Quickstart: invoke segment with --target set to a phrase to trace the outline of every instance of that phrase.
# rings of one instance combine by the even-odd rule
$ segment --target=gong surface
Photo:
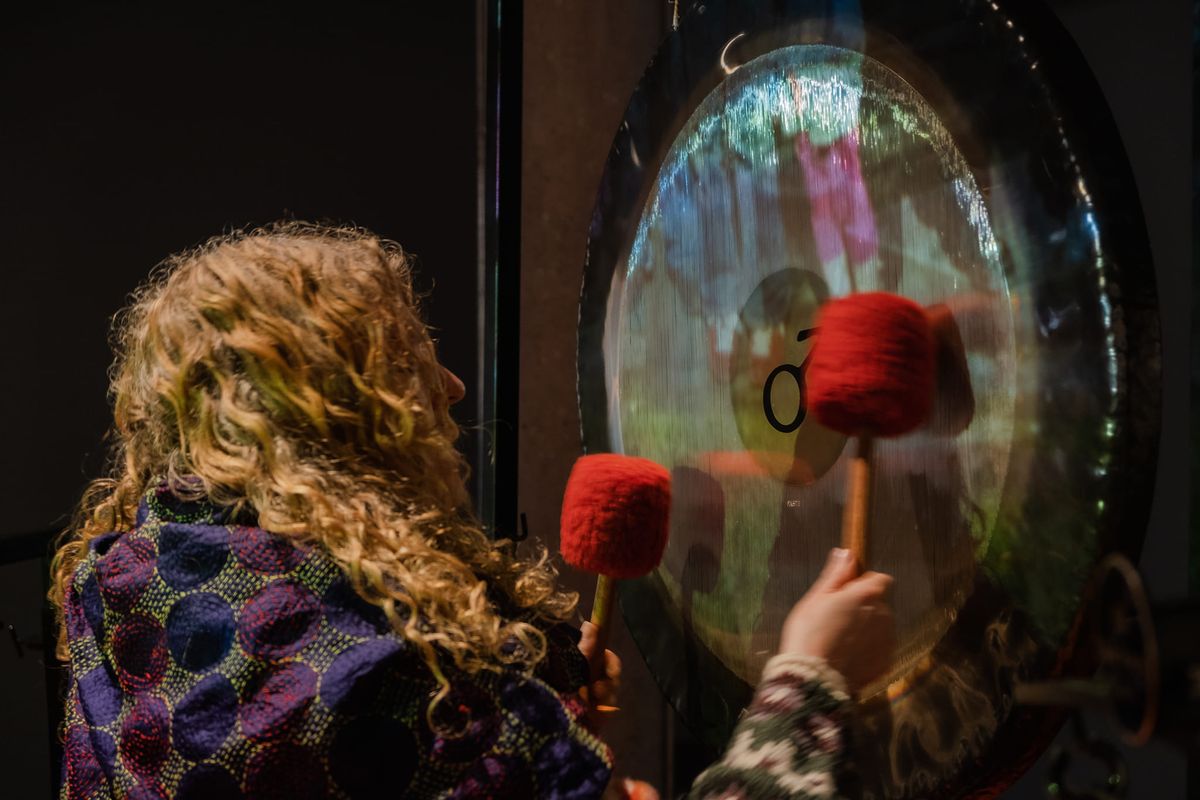
[[[853,740],[859,787],[866,796],[954,795],[1004,786],[1053,730],[1053,719],[1011,710],[1012,681],[1052,673],[1069,659],[1083,584],[1103,553],[1139,546],[1151,487],[1158,407],[1157,323],[1152,274],[1140,210],[1111,121],[1080,58],[1053,19],[1024,4],[982,2],[858,3],[715,2],[696,7],[663,46],[633,97],[610,156],[593,219],[580,315],[580,400],[586,449],[648,456],[673,470],[672,534],[660,569],[623,589],[621,607],[653,673],[688,723],[714,748],[723,744],[776,642],[781,623],[839,539],[847,457],[844,437],[817,424],[803,408],[804,368],[820,304],[853,291],[885,290],[905,295],[952,319],[957,357],[971,383],[943,381],[930,423],[912,435],[878,443],[869,566],[892,574],[900,644],[890,673],[862,692]],[[1035,42],[1055,57],[1043,63]]]

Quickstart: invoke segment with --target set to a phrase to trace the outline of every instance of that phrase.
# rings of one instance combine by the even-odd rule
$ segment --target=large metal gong
[[[855,779],[866,796],[901,797],[995,792],[1015,777],[1055,731],[1054,717],[1012,708],[1013,681],[1047,676],[1070,662],[1083,585],[1094,564],[1108,551],[1136,552],[1144,532],[1158,429],[1158,341],[1151,262],[1133,182],[1106,108],[1078,53],[1048,11],[1032,3],[955,0],[824,2],[730,0],[698,4],[663,45],[630,102],[609,158],[593,218],[580,314],[579,389],[585,448],[647,456],[673,469],[672,535],[661,568],[621,590],[625,618],[661,687],[692,728],[714,749],[724,743],[775,645],[784,615],[812,582],[841,528],[845,439],[808,418],[802,404],[805,361],[819,304],[855,290],[899,292],[954,318],[972,388],[946,384],[931,423],[911,436],[878,444],[870,567],[894,574],[900,644],[891,673],[862,693],[853,744]]]

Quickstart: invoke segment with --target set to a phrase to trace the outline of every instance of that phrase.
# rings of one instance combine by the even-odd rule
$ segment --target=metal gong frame
[[[1036,439],[1019,493],[1006,483],[1000,503],[1017,527],[1018,546],[1007,562],[979,570],[968,597],[929,656],[943,675],[979,688],[995,721],[980,746],[948,742],[945,759],[930,753],[898,715],[896,702],[927,709],[934,721],[954,699],[943,684],[919,676],[908,683],[899,701],[894,691],[861,702],[853,736],[857,791],[866,796],[992,796],[1022,773],[1053,736],[1063,719],[1055,712],[1012,707],[1012,683],[1085,667],[1076,651],[1082,586],[1055,570],[1058,553],[1071,550],[1090,567],[1111,551],[1138,557],[1153,489],[1160,407],[1159,333],[1153,268],[1135,185],[1106,103],[1076,47],[1048,8],[1032,0],[923,0],[919,3],[842,0],[712,0],[695,6],[662,45],[631,98],[608,158],[589,233],[579,318],[578,392],[585,452],[618,451],[610,426],[604,344],[616,274],[626,260],[661,166],[692,112],[741,65],[790,45],[826,45],[861,53],[896,73],[933,108],[971,170],[988,208],[1003,193],[1030,271],[1012,279],[1032,316],[1037,386],[1021,411],[1035,422]],[[715,751],[724,745],[754,688],[690,632],[690,610],[675,603],[653,575],[621,585],[620,602],[628,625],[662,691],[701,740]],[[1039,599],[1047,596],[1069,623],[1056,627],[1039,624]],[[1015,273],[1013,243],[999,235],[1000,259],[1007,273]],[[951,712],[934,738],[962,736]],[[987,167],[1003,162],[1002,174]]]

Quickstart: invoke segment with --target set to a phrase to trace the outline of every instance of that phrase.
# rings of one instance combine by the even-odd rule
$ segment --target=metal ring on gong
[[[971,385],[945,385],[936,418],[914,435],[878,443],[870,567],[892,574],[900,645],[891,673],[859,697],[851,755],[859,785],[847,790],[870,798],[992,794],[1016,778],[1053,736],[1061,718],[1012,706],[1013,682],[1050,676],[1072,665],[1086,577],[1107,552],[1140,550],[1153,482],[1161,384],[1155,286],[1143,219],[1126,158],[1101,95],[1073,44],[1049,11],[1030,1],[734,0],[696,5],[662,46],[633,95],[608,160],[592,221],[580,311],[579,392],[585,449],[646,456],[673,470],[672,530],[659,570],[621,588],[626,621],[664,693],[708,747],[722,747],[773,649],[784,615],[809,586],[839,535],[846,457],[843,438],[807,417],[801,398],[815,312],[827,299],[866,289],[897,292],[952,316]]]

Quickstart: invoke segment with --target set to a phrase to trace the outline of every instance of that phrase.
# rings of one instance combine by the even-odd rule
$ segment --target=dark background
[[[423,287],[438,286],[429,306],[444,358],[474,389],[482,387],[479,339],[476,2],[374,3],[358,1],[311,10],[284,4],[28,4],[4,9],[0,38],[0,395],[6,442],[0,464],[0,557],[24,535],[62,526],[85,481],[99,472],[108,412],[104,397],[108,319],[158,259],[227,228],[289,216],[364,224],[419,255]],[[554,548],[562,486],[580,445],[574,378],[577,301],[588,222],[604,160],[635,83],[670,25],[670,5],[660,0],[525,0],[525,55],[519,503],[534,534]],[[1054,0],[1053,5],[1081,48],[1112,108],[1138,182],[1156,263],[1164,341],[1164,431],[1154,509],[1142,566],[1157,597],[1180,597],[1186,590],[1188,501],[1188,366],[1191,285],[1191,4],[1184,0]],[[19,659],[0,630],[0,798],[49,798],[48,736],[40,652]],[[673,781],[673,744],[683,737],[625,631],[613,638],[625,661],[625,709],[605,733],[618,755],[618,770],[666,788]],[[40,639],[43,564],[26,560],[0,567],[0,620]],[[1183,757],[1157,744],[1134,755],[1132,798],[1185,798]],[[1040,798],[1045,765],[1040,763],[1007,797]],[[472,392],[459,419],[477,422],[480,396]],[[578,589],[590,592],[588,578],[564,576]]]
[[[0,176],[0,267],[4,272],[4,375],[0,418],[9,421],[0,536],[59,525],[85,482],[101,466],[100,436],[108,426],[104,367],[110,359],[105,333],[108,319],[157,260],[224,230],[285,217],[358,223],[396,240],[420,258],[422,287],[447,284],[428,304],[446,362],[473,383],[476,354],[476,178],[475,11],[470,3],[410,4],[351,2],[316,10],[261,4],[33,6],[0,33],[0,95],[3,99]],[[471,397],[461,416],[473,421],[478,411]]]
[[[87,480],[100,474],[109,415],[106,394],[108,320],[159,259],[226,230],[285,217],[359,224],[398,241],[418,258],[419,288],[434,291],[427,305],[442,359],[474,389],[479,389],[476,20],[476,3],[341,2],[309,7],[300,3],[34,3],[5,8],[0,32],[0,335],[4,443],[0,474],[0,554],[13,554],[24,536],[62,527]],[[49,797],[49,758],[41,652],[18,659],[6,636],[0,640],[0,796],[17,799]],[[34,560],[0,567],[0,619],[31,639],[41,638],[42,568]],[[473,390],[455,411],[461,423],[478,423],[479,393]]]

